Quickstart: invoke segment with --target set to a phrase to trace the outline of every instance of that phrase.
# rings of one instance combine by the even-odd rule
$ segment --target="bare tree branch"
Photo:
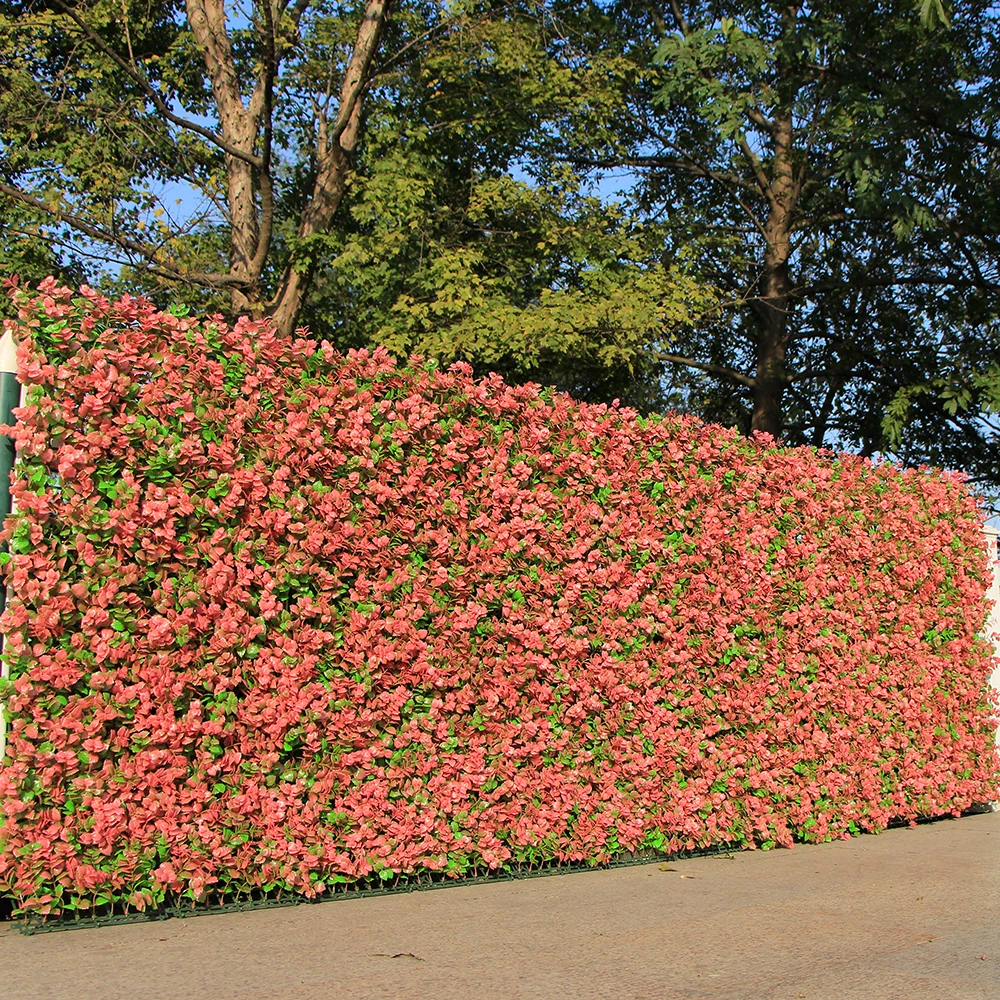
[[[695,359],[669,353],[658,353],[653,356],[658,360],[693,368],[711,374],[715,374],[746,387],[753,388],[756,384],[756,379],[724,366],[710,363],[700,362]]]
[[[738,137],[738,144],[756,179],[759,191],[773,208],[777,206],[777,200],[760,158],[754,153],[747,140],[745,135],[741,132]]]
[[[330,141],[339,142],[346,133],[350,132],[348,139],[350,146],[340,142],[345,149],[353,149],[356,138],[361,98],[368,83],[372,63],[380,41],[383,28],[388,15],[391,0],[368,0],[349,63],[343,81],[337,118],[330,133]]]
[[[741,188],[757,195],[760,193],[758,186],[731,172],[714,170],[686,157],[644,156],[614,157],[592,157],[580,154],[571,154],[557,159],[573,164],[608,169],[630,167],[677,170],[694,176],[698,176]]]
[[[374,60],[391,7],[392,0],[367,0],[351,56],[342,81],[337,115],[332,127],[328,123],[324,109],[314,104],[317,115],[316,177],[311,198],[300,219],[297,238],[301,241],[327,231],[346,191],[352,156],[357,143],[364,95],[370,82]],[[311,268],[297,269],[292,259],[286,267],[274,297],[269,304],[270,312],[278,329],[290,333],[312,276]]]
[[[253,166],[260,166],[260,158],[249,152],[240,149],[213,131],[173,112],[140,70],[122,57],[99,36],[74,10],[61,0],[53,1],[71,20],[73,20],[95,46],[124,71],[137,83],[156,108],[160,115],[177,126],[206,138],[224,152],[243,160]]]
[[[276,49],[275,24],[270,0],[264,0],[264,29],[263,33],[264,57],[260,77],[254,96],[261,92],[261,117],[263,125],[262,133],[261,168],[259,172],[259,187],[261,203],[259,232],[257,239],[257,247],[249,267],[252,274],[261,274],[270,249],[274,223],[274,199],[271,169],[273,138],[273,92],[278,70],[278,57]]]
[[[776,124],[769,119],[758,109],[749,105],[746,109],[746,115],[751,122],[772,135],[776,128]]]
[[[675,24],[679,32],[686,37],[689,33],[689,26],[687,21],[683,15],[677,0],[670,0],[671,10]]]
[[[109,244],[130,252],[148,262],[152,271],[165,279],[198,285],[220,288],[225,287],[240,287],[243,279],[227,274],[184,271],[156,259],[161,248],[151,244],[143,244],[120,233],[112,232],[86,221],[73,213],[53,207],[4,182],[0,182],[0,192],[25,205],[43,212],[51,218],[68,226],[95,241]]]

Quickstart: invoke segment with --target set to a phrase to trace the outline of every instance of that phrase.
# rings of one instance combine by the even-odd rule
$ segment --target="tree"
[[[553,384],[589,399],[621,398],[645,409],[679,408],[795,442],[965,467],[983,484],[999,480],[988,455],[998,432],[994,425],[1000,244],[995,11],[979,0],[948,10],[941,0],[799,5],[633,0],[468,0],[443,7],[419,0],[384,6],[323,0],[253,5],[249,17],[219,0],[121,8],[121,0],[40,0],[18,16],[4,15],[0,107],[0,210],[23,234],[10,251],[30,269],[117,251],[117,287],[144,291],[166,282],[176,304],[272,315],[286,334],[299,322],[343,347],[380,343]],[[171,202],[179,181],[202,192],[205,209],[172,217]],[[617,199],[606,196],[614,170],[624,186]]]
[[[952,18],[938,2],[917,9],[909,0],[874,4],[845,1],[811,4],[629,1],[591,7],[575,24],[573,64],[615,57],[628,62],[615,107],[568,105],[536,152],[540,174],[548,163],[568,162],[597,174],[615,169],[632,171],[631,202],[643,216],[673,222],[663,251],[669,256],[694,238],[700,247],[701,277],[721,287],[730,304],[714,321],[681,333],[664,359],[679,368],[672,380],[703,413],[796,442],[839,443],[874,454],[893,444],[881,419],[892,400],[916,399],[906,388],[953,378],[956,346],[974,339],[983,354],[998,316],[997,103],[994,99],[997,13],[988,3],[957,4]],[[912,457],[935,456],[934,441],[913,422],[898,441]],[[989,429],[971,417],[958,429],[970,456],[989,439]],[[964,306],[975,295],[990,322],[977,324]],[[971,364],[976,351],[964,346],[959,352]]]
[[[715,305],[715,293],[694,278],[685,261],[662,262],[662,235],[621,208],[581,191],[579,177],[568,167],[554,172],[545,184],[533,186],[511,173],[573,81],[545,50],[548,24],[533,18],[516,19],[508,9],[503,18],[483,19],[443,39],[394,79],[391,100],[374,101],[355,183],[346,206],[350,218],[324,238],[322,252],[326,261],[306,313],[310,328],[341,344],[380,343],[399,357],[414,352],[446,360],[464,358],[480,369],[554,383],[583,397],[623,398],[643,406],[655,402],[649,391],[650,348]]]
[[[557,383],[586,397],[610,395],[651,406],[648,347],[711,306],[712,296],[678,263],[663,263],[655,229],[579,190],[579,179],[567,168],[536,189],[510,175],[556,106],[575,97],[576,78],[546,49],[556,26],[545,10],[530,2],[475,2],[444,8],[418,3],[370,7],[357,29],[358,8],[319,3],[257,7],[251,21],[239,21],[235,6],[194,4],[115,18],[115,8],[95,2],[73,8],[56,6],[9,22],[8,50],[16,56],[3,116],[10,165],[5,189],[11,204],[63,222],[60,238],[82,233],[86,249],[111,246],[124,253],[116,290],[149,291],[168,281],[173,304],[271,315],[285,333],[299,321],[343,347],[382,343],[399,355],[415,351]],[[203,193],[207,210],[172,220],[166,195],[180,179]],[[587,90],[611,94],[598,66]]]
[[[227,291],[232,312],[268,313],[283,332],[293,329],[315,267],[300,249],[330,228],[348,185],[379,49],[387,28],[391,0],[365,0],[352,6],[318,0],[267,0],[251,4],[249,15],[221,0],[195,0],[149,5],[130,0],[73,2],[29,3],[21,14],[4,13],[2,46],[9,56],[0,81],[4,94],[0,102],[1,196],[56,228],[55,242],[114,249],[122,262],[171,282]],[[163,192],[181,180],[202,193],[207,210],[226,220],[228,258],[195,269],[186,255],[200,221],[197,215],[172,225]],[[279,261],[274,259],[274,240],[283,156],[307,149],[312,181],[298,208],[296,229]]]

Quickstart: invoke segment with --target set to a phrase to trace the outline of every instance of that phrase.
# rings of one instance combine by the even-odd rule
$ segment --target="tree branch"
[[[391,0],[368,0],[349,63],[343,80],[337,117],[330,134],[330,141],[339,143],[346,149],[353,149],[359,122],[361,98],[367,86],[371,67],[389,11]],[[339,141],[345,136],[351,145]]]
[[[213,131],[174,113],[140,70],[124,59],[99,36],[74,10],[61,0],[54,0],[55,4],[71,19],[75,22],[93,44],[136,82],[153,104],[159,114],[169,122],[203,137],[225,152],[256,167],[260,167],[260,158],[252,153],[238,148]]]
[[[346,191],[351,167],[351,156],[357,143],[364,94],[369,84],[372,66],[391,7],[391,0],[367,0],[353,50],[341,84],[340,103],[335,122],[330,127],[324,108],[314,103],[317,121],[316,173],[311,199],[301,215],[296,238],[301,242],[328,229]],[[288,261],[268,309],[278,329],[289,335],[312,277],[312,265],[297,271],[294,257]]]
[[[261,202],[260,213],[260,223],[257,246],[249,268],[252,274],[261,274],[270,248],[274,222],[274,198],[271,171],[273,136],[273,91],[278,69],[278,58],[275,39],[275,24],[270,0],[264,0],[264,58],[259,81],[255,91],[255,98],[258,91],[262,93],[261,103],[262,131],[261,165],[258,177],[259,190]]]
[[[746,387],[753,388],[756,384],[756,379],[721,365],[701,362],[690,358],[668,353],[658,353],[653,356],[658,360],[693,368],[711,374],[715,374]]]
[[[789,383],[795,383],[806,380],[817,380],[838,377],[844,377],[853,373],[840,369],[824,370],[814,370],[810,369],[787,376]]]
[[[758,186],[730,172],[714,170],[685,157],[644,156],[626,157],[592,157],[579,154],[574,154],[557,158],[562,161],[579,165],[607,169],[627,167],[678,170],[691,175],[704,177],[722,183],[742,188],[756,195],[760,194]]]
[[[81,218],[73,213],[55,208],[29,194],[0,181],[0,193],[5,195],[27,206],[40,211],[97,242],[108,244],[137,255],[149,264],[152,271],[165,279],[212,287],[238,287],[243,284],[241,280],[230,275],[202,272],[186,272],[157,260],[156,255],[159,248],[149,244],[142,244],[122,234],[112,233]]]
[[[750,121],[768,133],[772,135],[776,127],[774,122],[767,118],[756,107],[748,106],[746,110],[746,114]]]
[[[851,278],[851,284],[857,288],[889,288],[899,286],[913,286],[952,287],[958,289],[978,288],[993,291],[1000,291],[1000,283],[986,280],[981,284],[974,280],[959,280],[953,275],[908,275],[881,279],[859,278]],[[794,294],[802,298],[808,298],[812,295],[839,289],[846,283],[842,281],[819,281],[812,284],[795,289]]]
[[[759,191],[772,207],[777,207],[777,199],[759,157],[754,153],[745,136],[741,131],[738,138],[738,143],[757,181],[757,187]]]
[[[671,0],[670,5],[674,21],[680,34],[686,37],[689,33],[689,26],[687,21],[684,17],[677,0]]]

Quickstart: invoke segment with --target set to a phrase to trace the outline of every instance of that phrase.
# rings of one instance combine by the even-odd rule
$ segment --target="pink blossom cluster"
[[[2,620],[10,669],[8,755],[1,769],[0,887],[21,909],[45,914],[118,903],[140,908],[273,888],[313,897],[343,883],[440,871],[453,876],[552,861],[604,862],[625,851],[787,845],[883,828],[892,820],[955,812],[997,796],[996,710],[986,682],[994,662],[985,640],[987,567],[977,502],[960,476],[781,446],[676,415],[645,420],[627,408],[580,404],[567,396],[415,360],[400,368],[383,352],[337,354],[326,342],[278,338],[266,322],[182,319],[133,297],[110,302],[86,287],[75,293],[47,281],[33,299],[21,292],[19,365],[30,392],[13,431],[20,454],[6,572],[14,596]]]

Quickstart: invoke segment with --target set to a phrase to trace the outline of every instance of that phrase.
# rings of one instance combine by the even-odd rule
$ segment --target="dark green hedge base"
[[[547,862],[517,870],[456,878],[434,873],[396,878],[395,882],[385,883],[377,879],[363,880],[350,885],[337,885],[334,890],[310,899],[280,890],[269,894],[261,892],[229,898],[209,899],[198,903],[177,901],[154,910],[137,911],[117,906],[102,906],[101,912],[83,916],[78,913],[44,917],[32,914],[18,921],[20,932],[24,935],[180,918],[285,907],[481,884],[507,882],[522,879],[591,871],[598,871],[660,862],[713,857],[744,852],[738,845],[724,844],[696,850],[667,853],[648,851],[623,853],[608,863],[597,865],[582,863]],[[954,816],[945,815],[934,817],[922,817],[914,821],[892,821],[887,829],[955,820]],[[992,806],[982,805],[963,811],[962,816],[992,812]],[[0,905],[6,904],[9,912],[10,900],[0,898]],[[800,847],[819,846],[801,843]]]

